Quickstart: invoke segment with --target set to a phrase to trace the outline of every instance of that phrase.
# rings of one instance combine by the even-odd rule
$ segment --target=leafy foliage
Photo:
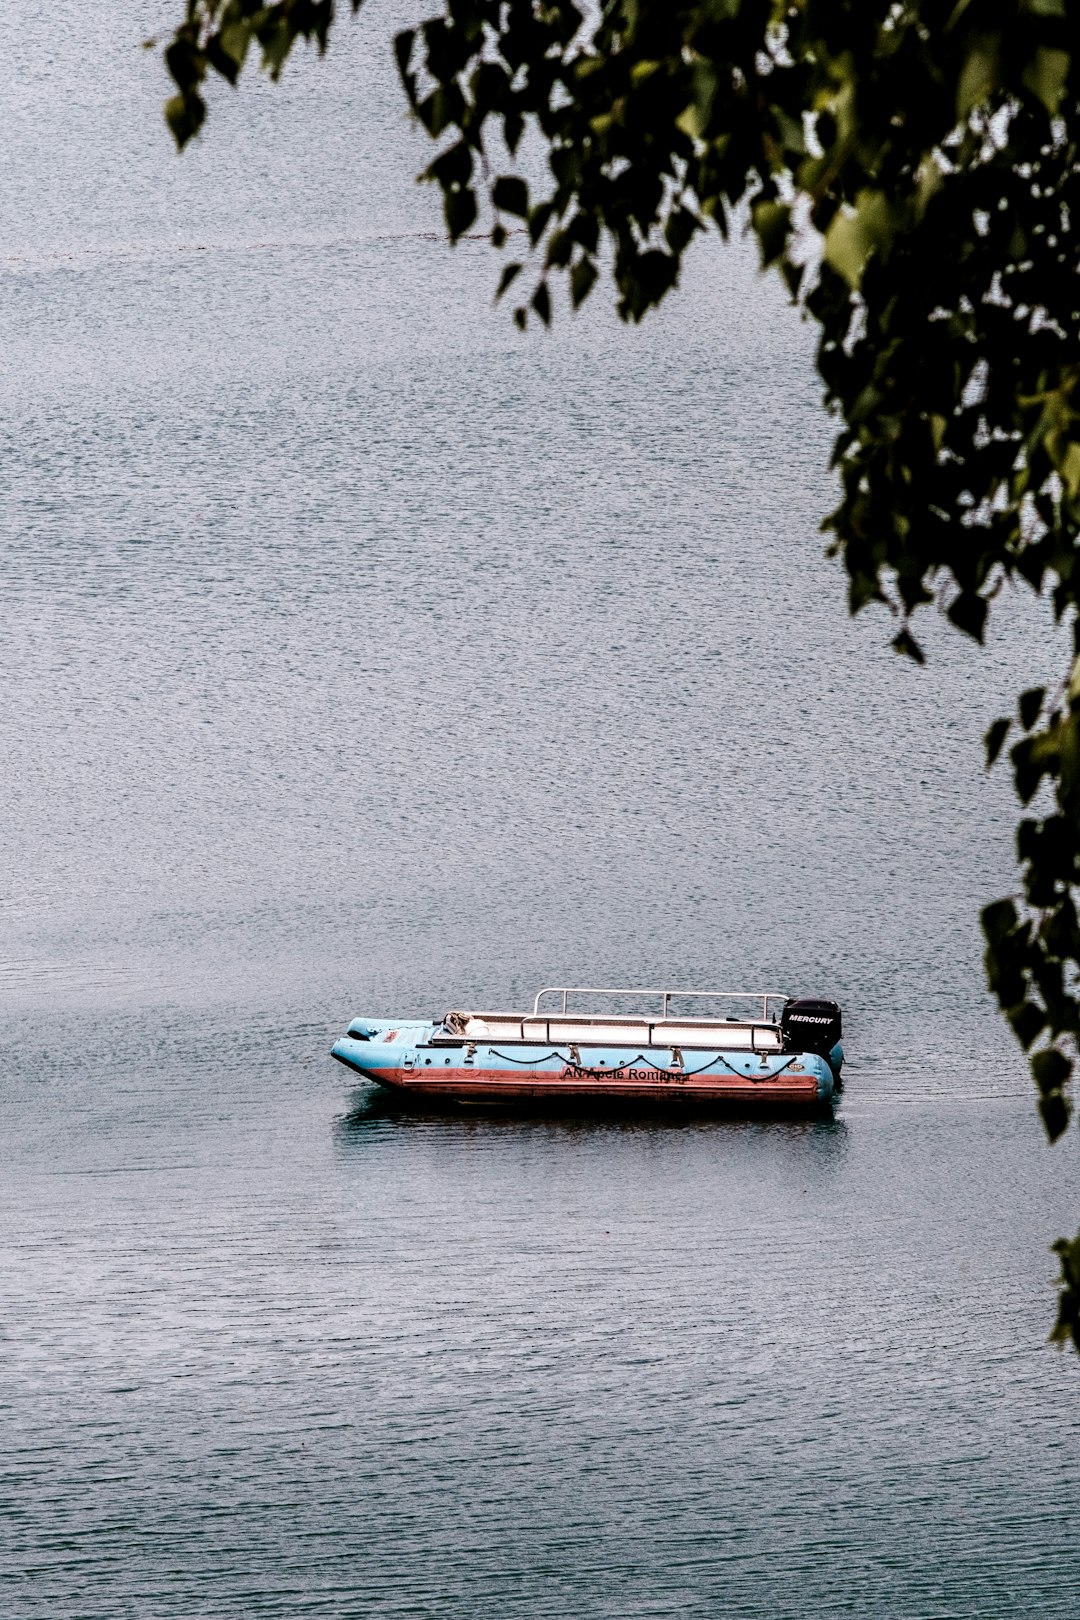
[[[444,0],[445,10],[395,40],[407,100],[439,147],[426,175],[441,188],[448,232],[453,241],[483,219],[496,249],[529,244],[503,268],[498,295],[525,285],[514,319],[550,321],[554,280],[580,305],[610,265],[621,315],[639,321],[677,281],[684,255],[697,234],[747,215],[765,266],[774,265],[819,330],[817,365],[839,427],[834,453],[843,499],[825,524],[847,572],[851,611],[882,601],[897,615],[896,651],[922,661],[910,616],[935,601],[958,629],[981,642],[991,604],[1009,580],[1049,594],[1057,617],[1074,617],[1080,585],[1080,284],[1077,244],[1080,221],[1080,0],[601,0],[597,9],[566,0]],[[1009,759],[1021,804],[1040,808],[1019,822],[1020,894],[983,912],[990,986],[1029,1057],[1050,1139],[1066,1129],[1080,1030],[1080,659],[1057,694],[1023,693],[1015,722],[998,721],[987,735],[989,763],[1014,733]],[[181,146],[205,119],[204,86],[211,70],[235,83],[253,41],[274,76],[298,37],[325,49],[334,0],[191,0],[165,56],[177,90],[165,113]],[[1058,1244],[1063,1271],[1058,1337],[1080,1345],[1080,1245]],[[516,163],[526,133],[547,152],[543,184],[529,184]]]

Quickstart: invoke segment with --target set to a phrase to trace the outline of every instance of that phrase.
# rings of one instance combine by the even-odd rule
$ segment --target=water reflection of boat
[[[333,1056],[356,1073],[399,1093],[463,1104],[516,1106],[538,1103],[720,1106],[742,1111],[815,1112],[828,1107],[839,1089],[843,1057],[840,1007],[833,1001],[790,997],[774,992],[737,993],[666,990],[601,990],[589,987],[549,987],[537,993],[531,1014],[449,1011],[441,1021],[355,1017],[332,1049]],[[645,1013],[570,1011],[568,998],[588,995],[621,1007],[628,1001],[647,1000],[655,1005]],[[672,1002],[710,1003],[709,1014],[671,1013]]]

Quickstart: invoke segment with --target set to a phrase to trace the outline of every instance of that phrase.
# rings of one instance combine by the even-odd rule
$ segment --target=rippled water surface
[[[1028,603],[1009,601],[986,654],[928,627],[928,669],[899,665],[883,617],[851,625],[817,526],[833,498],[809,335],[741,250],[701,247],[676,298],[642,331],[626,332],[601,308],[523,340],[490,302],[497,266],[479,242],[448,251],[386,56],[402,10],[376,0],[320,65],[300,58],[280,86],[221,93],[200,149],[175,159],[160,125],[161,69],[138,44],[171,16],[168,5],[13,4],[0,27],[14,75],[0,111],[0,541],[3,558],[0,633],[0,1617],[453,1616],[1073,1616],[1080,1605],[1080,1370],[1044,1344],[1052,1312],[1050,1239],[1077,1222],[1077,1155],[1040,1137],[1022,1065],[983,990],[976,910],[1011,883],[1011,803],[981,772],[979,735],[1016,689],[1057,671],[1052,636]],[[834,1121],[802,1125],[425,1118],[351,1086],[326,1053],[348,1016],[525,1003],[541,982],[750,983],[838,996],[845,1008],[850,1083]]]

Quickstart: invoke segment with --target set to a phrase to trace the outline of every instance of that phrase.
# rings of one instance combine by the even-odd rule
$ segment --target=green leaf
[[[1009,752],[1013,769],[1016,791],[1022,803],[1026,805],[1034,795],[1045,775],[1053,776],[1059,771],[1061,762],[1061,743],[1057,728],[1020,739]]]
[[[664,237],[669,247],[676,256],[681,255],[699,227],[699,222],[688,208],[675,208],[670,214],[664,228]]]
[[[403,79],[407,76],[415,38],[415,30],[407,29],[396,33],[394,40],[394,50],[399,72]]]
[[[532,307],[546,327],[550,324],[550,295],[546,282],[541,281],[536,288],[530,302]]]
[[[852,289],[859,289],[869,255],[876,251],[885,252],[891,242],[893,233],[889,203],[883,192],[874,188],[864,188],[857,195],[854,207],[846,206],[837,212],[825,234],[824,253],[826,259],[848,283]]]
[[[988,608],[987,602],[975,592],[963,591],[951,604],[947,611],[947,616],[951,622],[978,642],[982,643]]]
[[[992,945],[997,945],[1017,928],[1018,915],[1015,903],[1009,898],[990,903],[983,909],[981,919],[984,932]]]
[[[545,269],[557,268],[565,268],[570,262],[574,247],[573,239],[568,229],[559,229],[550,234],[545,261]]]
[[[918,217],[921,221],[934,197],[941,191],[944,180],[944,175],[935,155],[931,154],[928,158],[924,159],[918,171],[915,204]]]
[[[473,158],[472,153],[466,141],[462,139],[454,143],[432,161],[427,170],[427,176],[436,181],[445,191],[464,186],[471,176],[473,167]]]
[[[1045,696],[1045,687],[1036,687],[1025,690],[1020,696],[1018,707],[1021,723],[1025,731],[1031,730],[1039,716]]]
[[[205,101],[193,90],[170,98],[165,104],[164,116],[178,146],[181,150],[198,132],[205,118]]]
[[[1059,470],[1067,492],[1070,498],[1075,499],[1080,491],[1080,443],[1071,439],[1060,454]]]
[[[454,83],[447,85],[439,84],[431,94],[416,106],[416,112],[432,137],[436,138],[452,125],[459,125],[464,115],[464,106],[462,93],[459,87]]]
[[[1023,73],[1023,82],[1040,100],[1051,118],[1057,115],[1069,72],[1071,61],[1069,53],[1060,49],[1039,47]]]
[[[1051,1091],[1039,1097],[1038,1108],[1048,1137],[1051,1142],[1058,1140],[1067,1127],[1069,1120],[1069,1108],[1066,1100],[1060,1091]]]
[[[588,295],[597,279],[598,272],[593,261],[587,257],[582,257],[573,266],[571,272],[571,298],[574,309],[579,307]]]
[[[521,271],[523,267],[519,261],[505,265],[501,274],[496,293],[496,301],[500,300]]]
[[[910,658],[917,664],[922,666],[925,662],[925,657],[920,646],[906,626],[893,638],[891,645],[894,651],[902,655]]]
[[[825,235],[824,255],[827,262],[831,264],[853,289],[858,288],[870,249],[870,245],[861,229],[857,218],[852,210],[842,209],[836,213]]]
[[[696,104],[690,102],[675,119],[675,127],[682,133],[692,140],[699,140],[703,137],[706,125]]]
[[[1028,1049],[1045,1028],[1047,1021],[1045,1013],[1033,1002],[1026,1002],[1009,1010],[1007,1016],[1017,1038],[1024,1049]]]
[[[209,64],[231,84],[236,84],[251,40],[251,23],[248,18],[226,22],[217,34],[211,36],[207,43],[206,52]]]
[[[444,192],[444,211],[449,235],[452,241],[456,241],[470,228],[477,218],[477,205],[474,191],[470,188]]]
[[[1074,1241],[1058,1240],[1051,1249],[1058,1256],[1061,1266],[1059,1304],[1057,1320],[1049,1340],[1062,1345],[1071,1339],[1076,1349],[1080,1350],[1080,1233]]]
[[[785,259],[780,262],[779,268],[793,302],[798,300],[801,285],[805,271],[805,266],[792,264],[789,260]]]
[[[660,70],[663,64],[660,60],[654,60],[640,59],[633,64],[630,71],[631,82],[636,85],[651,77]]]
[[[1072,1071],[1072,1063],[1059,1049],[1051,1047],[1035,1054],[1031,1060],[1032,1075],[1041,1092],[1048,1093],[1058,1090],[1068,1081]]]
[[[547,201],[530,209],[526,217],[530,240],[534,246],[540,239],[554,212],[553,202]]]
[[[250,43],[252,24],[250,19],[241,19],[227,24],[222,28],[219,36],[222,51],[233,63],[238,71],[242,69]]]
[[[990,769],[998,758],[1011,725],[1011,720],[1005,717],[996,719],[985,734],[984,742],[986,754],[986,769]]]
[[[965,120],[974,107],[987,99],[997,83],[999,72],[999,41],[996,35],[986,36],[976,36],[969,51],[957,83],[956,100],[956,116],[959,121]]]
[[[499,176],[492,187],[492,201],[496,209],[524,219],[527,215],[529,208],[527,183],[523,179],[513,176]]]
[[[762,268],[767,267],[781,257],[785,251],[791,229],[791,212],[788,206],[779,202],[766,201],[755,204],[751,211],[752,223],[760,245]]]

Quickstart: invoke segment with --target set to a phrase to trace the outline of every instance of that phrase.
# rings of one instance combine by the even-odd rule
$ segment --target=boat
[[[351,1071],[397,1094],[446,1104],[520,1107],[529,1105],[715,1107],[741,1112],[817,1113],[830,1108],[840,1089],[843,1059],[841,1009],[834,1001],[767,992],[698,991],[549,986],[536,993],[531,1013],[448,1011],[441,1020],[353,1018],[331,1054]],[[602,997],[619,1011],[575,1011],[570,1000]],[[641,1012],[624,1012],[627,1003],[643,1004]],[[706,1011],[684,1007],[691,1001]]]

